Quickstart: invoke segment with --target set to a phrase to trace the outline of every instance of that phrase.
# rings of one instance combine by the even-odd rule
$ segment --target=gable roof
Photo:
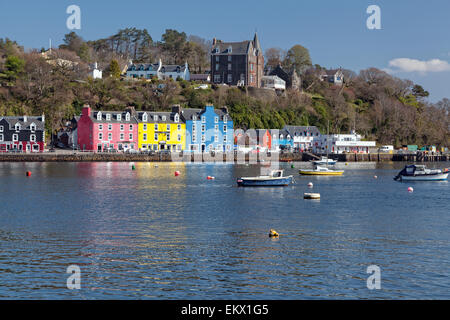
[[[20,124],[21,128],[21,130],[31,130],[30,126],[34,123],[36,126],[36,130],[45,130],[45,118],[44,120],[42,116],[26,116],[26,122],[25,120],[25,116],[7,116],[1,117],[0,115],[0,121],[4,120],[8,123],[9,127],[8,129],[10,130],[14,129],[16,124]]]
[[[288,126],[288,125],[283,128],[286,130],[290,133],[291,136],[298,136],[302,135],[306,132],[310,133],[313,135],[320,134],[320,133],[319,129],[315,126]]]

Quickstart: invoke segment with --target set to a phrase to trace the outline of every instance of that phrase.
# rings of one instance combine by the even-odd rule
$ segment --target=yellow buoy
[[[273,229],[270,229],[269,233],[269,237],[277,237],[279,236],[278,232]]]

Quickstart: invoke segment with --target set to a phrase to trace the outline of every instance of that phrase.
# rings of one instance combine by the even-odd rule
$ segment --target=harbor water
[[[282,164],[285,173],[294,175],[295,183],[287,187],[239,188],[236,183],[237,177],[260,175],[261,165],[157,163],[118,163],[0,163],[0,299],[450,299],[450,186],[448,182],[394,182],[393,178],[405,164],[351,163],[337,166],[346,170],[342,177],[301,177],[297,169],[309,167],[304,163]],[[370,290],[367,285],[367,267],[379,266],[382,288]],[[71,275],[66,268],[75,265],[80,269],[80,289],[68,289],[67,280]],[[304,192],[321,193],[321,200],[304,200]],[[450,167],[448,163],[431,163],[430,167]],[[268,237],[269,229],[275,229],[280,237]],[[310,181],[315,186],[311,189],[307,186]],[[408,192],[408,187],[413,187],[415,192]]]

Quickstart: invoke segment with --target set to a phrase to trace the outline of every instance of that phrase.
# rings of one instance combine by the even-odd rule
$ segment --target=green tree
[[[0,73],[0,77],[4,79],[10,84],[15,82],[23,72],[24,70],[25,65],[25,61],[22,59],[16,56],[8,56],[5,62],[5,64],[4,69],[2,73]]]
[[[295,70],[298,74],[302,74],[305,70],[311,66],[312,64],[309,52],[306,48],[300,45],[296,45],[289,49],[284,60],[283,61],[283,65],[286,69],[291,70]]]
[[[109,72],[110,76],[116,79],[119,79],[121,74],[121,72],[119,64],[117,60],[113,59],[114,60],[111,60],[109,67]]]

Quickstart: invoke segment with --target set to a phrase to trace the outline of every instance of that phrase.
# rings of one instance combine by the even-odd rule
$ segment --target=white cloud
[[[446,61],[438,59],[432,59],[427,61],[423,61],[415,59],[403,58],[398,58],[390,61],[388,66],[395,69],[388,69],[394,72],[418,72],[422,73],[431,72],[443,72],[450,71],[450,64]]]

